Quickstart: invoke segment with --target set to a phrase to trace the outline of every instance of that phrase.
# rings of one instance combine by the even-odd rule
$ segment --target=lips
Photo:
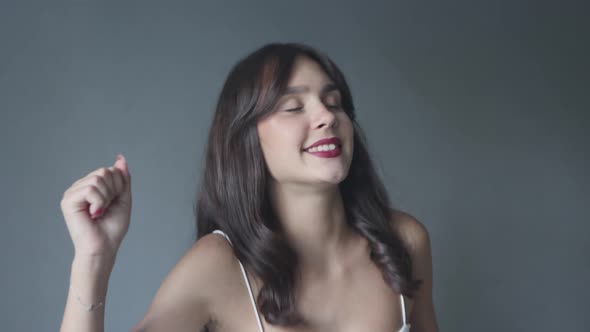
[[[304,150],[306,151],[312,148],[317,146],[329,144],[333,144],[339,147],[342,145],[341,141],[339,138],[335,137],[331,137],[331,138],[320,139],[311,145],[305,148]]]
[[[333,158],[337,157],[341,155],[341,147],[342,145],[340,139],[335,137],[323,139],[317,141],[307,148],[303,150],[317,157],[326,158]]]

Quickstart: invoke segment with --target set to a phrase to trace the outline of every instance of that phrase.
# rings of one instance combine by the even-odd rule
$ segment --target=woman
[[[164,280],[144,318],[134,327],[134,331],[247,331],[410,331],[438,331],[432,300],[432,269],[429,236],[424,226],[408,214],[390,208],[386,190],[376,175],[355,117],[351,94],[342,73],[328,57],[307,46],[299,44],[269,44],[247,56],[232,69],[221,92],[210,132],[197,207],[198,239]],[[128,228],[131,206],[131,180],[127,163],[121,155],[112,167],[100,168],[77,181],[64,194],[61,206],[75,249],[69,291],[61,331],[102,331],[108,279],[120,244]]]

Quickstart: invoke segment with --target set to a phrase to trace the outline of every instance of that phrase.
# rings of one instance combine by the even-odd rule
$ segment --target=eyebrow
[[[299,94],[307,92],[309,92],[309,87],[307,86],[295,86],[291,87],[287,87],[285,91],[279,96],[282,97],[288,95],[295,94]],[[331,83],[325,85],[320,92],[321,95],[325,95],[327,93],[333,91],[339,91],[338,87],[335,84]]]

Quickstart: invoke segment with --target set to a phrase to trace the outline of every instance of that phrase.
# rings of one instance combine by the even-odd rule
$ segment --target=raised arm
[[[98,169],[79,179],[66,190],[60,204],[68,230],[74,245],[75,253],[71,267],[70,284],[60,332],[104,332],[104,309],[110,274],[115,263],[117,252],[129,226],[131,211],[131,179],[126,161],[121,155],[112,167]],[[169,274],[160,287],[146,315],[135,327],[134,331],[199,331],[211,318],[209,310],[215,290],[215,274],[221,272],[217,267],[221,266],[216,261],[221,251],[217,250],[219,239],[215,236],[206,236],[200,240],[186,253]]]
[[[75,252],[70,275],[70,285],[60,332],[76,331],[96,332],[104,330],[104,307],[110,273],[114,264],[119,246],[128,229],[131,211],[131,179],[127,163],[123,156],[119,155],[113,166],[100,168],[77,180],[65,191],[60,204],[66,225],[74,246]]]

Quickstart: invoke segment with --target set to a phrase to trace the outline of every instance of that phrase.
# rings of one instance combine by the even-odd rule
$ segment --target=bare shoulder
[[[413,216],[408,213],[397,210],[391,210],[391,222],[393,230],[398,234],[406,247],[411,257],[412,263],[413,278],[422,281],[422,285],[414,296],[410,317],[410,322],[412,326],[412,330],[416,329],[420,331],[439,332],[432,296],[433,275],[432,270],[432,259],[430,239],[429,233],[424,225]]]
[[[186,278],[187,287],[200,295],[208,295],[206,290],[215,290],[215,286],[219,285],[220,275],[224,275],[229,271],[235,268],[236,259],[234,255],[232,247],[226,239],[219,235],[213,234],[207,234],[194,243],[187,251],[170,272],[169,276],[175,276],[182,277],[183,282]],[[203,289],[202,286],[208,286]]]
[[[231,269],[235,263],[236,259],[234,255],[233,249],[227,240],[223,236],[215,234],[207,234],[194,243],[192,247],[187,252],[185,256],[189,262],[193,262],[195,264],[202,264],[212,269],[213,274]]]
[[[399,235],[406,246],[408,246],[408,250],[413,251],[419,250],[420,248],[425,249],[430,247],[430,239],[428,231],[424,224],[420,222],[417,218],[406,212],[399,210],[391,209],[390,219],[393,230]]]
[[[211,308],[213,307],[224,282],[223,277],[229,274],[228,272],[235,268],[235,257],[230,244],[221,236],[214,234],[209,234],[202,237],[190,247],[171,270],[165,278],[153,299],[144,318],[137,324],[133,331],[161,331],[165,330],[184,331],[193,331],[198,330],[207,324],[212,318]]]
[[[221,286],[220,277],[235,269],[236,260],[233,249],[229,243],[223,236],[215,234],[207,234],[194,243],[173,269],[171,273],[178,269],[179,273],[185,273],[190,280],[195,280],[199,282],[206,282],[209,289],[215,291],[215,286]],[[193,281],[191,285],[193,290],[199,289],[199,293],[204,291],[200,288],[204,285]]]

